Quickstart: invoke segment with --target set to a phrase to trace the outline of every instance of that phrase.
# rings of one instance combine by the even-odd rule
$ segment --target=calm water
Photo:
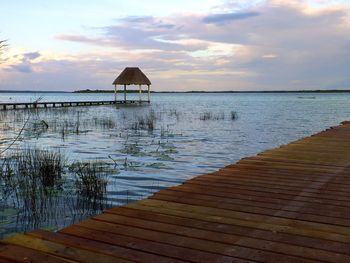
[[[75,161],[100,160],[109,166],[107,192],[107,205],[118,205],[143,198],[162,188],[178,184],[196,175],[212,171],[234,162],[246,156],[254,155],[263,150],[275,147],[312,134],[350,119],[350,93],[314,94],[297,93],[277,94],[152,94],[152,105],[116,107],[112,106],[81,107],[30,111],[14,111],[0,112],[1,129],[0,138],[0,148],[5,150],[18,134],[26,121],[25,129],[11,148],[3,153],[1,157],[8,156],[21,149],[31,147],[54,150],[64,154],[68,165]],[[50,211],[40,220],[33,219],[27,209],[25,211],[9,197],[4,198],[6,186],[1,183],[0,200],[0,236],[39,227],[52,229],[56,229],[80,220],[96,212],[83,210],[65,199],[74,186],[68,183],[62,191],[50,205]],[[0,101],[33,101],[42,95],[42,101],[113,100],[113,94],[13,94],[0,93]],[[137,126],[141,117],[148,117],[151,113],[155,116],[154,129],[143,129]],[[238,117],[232,121],[231,112],[235,112]],[[72,176],[68,171],[65,175],[68,182]],[[43,120],[48,124],[48,128],[41,128]],[[128,94],[130,99],[138,95]],[[209,116],[209,120],[203,120],[204,116]]]

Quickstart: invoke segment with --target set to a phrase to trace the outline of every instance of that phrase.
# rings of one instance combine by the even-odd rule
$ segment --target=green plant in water
[[[102,201],[106,198],[107,177],[106,173],[102,164],[98,161],[90,161],[88,162],[76,162],[71,165],[70,170],[76,174],[75,187],[76,185],[78,195],[84,199],[88,201],[93,205],[93,209],[96,209],[96,207],[100,207],[103,209],[104,202]]]
[[[231,111],[231,120],[236,120],[238,117],[237,113],[235,111]]]
[[[18,175],[23,177],[27,176],[31,176],[36,178],[40,180],[40,184],[44,187],[51,187],[57,186],[62,176],[64,163],[65,161],[61,153],[59,152],[54,152],[46,150],[34,149],[28,148],[21,153],[17,155],[17,171]]]
[[[137,117],[137,120],[132,123],[131,128],[133,130],[145,130],[152,131],[155,129],[156,115],[154,110],[150,110],[146,115]]]
[[[212,117],[213,117],[211,112],[203,112],[205,113],[201,113],[200,116],[200,120],[203,120],[204,121],[212,119]]]
[[[25,218],[26,222],[32,222],[39,223],[43,221],[52,208],[52,204],[56,202],[59,195],[62,191],[62,186],[63,182],[62,175],[65,160],[60,152],[55,152],[33,148],[28,148],[23,150],[19,150],[15,155],[1,159],[1,177],[0,181],[1,185],[1,195],[5,204],[11,204],[11,207],[18,209]]]

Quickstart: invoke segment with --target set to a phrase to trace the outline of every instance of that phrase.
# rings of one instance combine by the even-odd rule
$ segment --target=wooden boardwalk
[[[100,215],[56,232],[38,230],[25,234],[19,234],[8,238],[0,244],[0,262],[175,262],[350,262],[350,121],[310,137],[289,144],[273,150],[266,151],[254,157],[245,158],[216,172],[196,177],[178,186],[172,187],[158,192],[151,197],[122,207],[113,208]]]
[[[50,102],[25,102],[9,103],[11,102],[5,103],[0,103],[0,110],[5,110],[28,109],[45,108],[54,107],[52,108],[59,107],[63,107],[84,106],[90,106],[105,105],[126,104],[136,104],[149,103],[149,101],[141,100],[121,100],[117,101],[114,100],[110,101],[72,101]]]

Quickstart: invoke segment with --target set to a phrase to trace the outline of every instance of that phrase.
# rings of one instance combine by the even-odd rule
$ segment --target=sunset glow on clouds
[[[7,39],[10,46],[1,56],[0,89],[35,90],[46,90],[109,89],[114,78],[125,66],[138,66],[152,79],[154,90],[275,90],[308,89],[350,89],[350,5],[345,1],[186,1],[177,1],[171,4],[166,1],[74,1],[74,5],[68,1],[58,1],[54,4],[43,0],[27,1],[22,0],[2,4],[1,8],[4,14],[5,28],[0,28],[0,38]]]

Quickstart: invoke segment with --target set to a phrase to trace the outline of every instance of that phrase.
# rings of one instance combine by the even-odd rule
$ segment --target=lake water
[[[109,171],[105,173],[107,180],[106,207],[123,204],[146,197],[163,188],[178,184],[194,176],[209,172],[235,162],[240,159],[312,134],[350,119],[350,93],[267,93],[211,94],[207,93],[185,94],[152,94],[151,105],[133,106],[102,106],[44,109],[33,111],[24,110],[0,112],[0,140],[1,158],[10,157],[23,149],[33,148],[54,151],[63,154],[66,161],[66,167],[77,161],[99,161]],[[99,212],[101,209],[84,209],[76,203],[75,176],[68,168],[63,171],[64,183],[45,207],[39,216],[24,204],[20,185],[15,185],[17,196],[5,182],[0,180],[0,237],[13,233],[38,228],[58,229]],[[84,94],[58,93],[42,94],[0,93],[0,102],[34,101],[41,96],[43,101],[113,100],[113,94]],[[128,99],[138,98],[138,94],[128,94]],[[151,120],[152,127],[147,126]]]

